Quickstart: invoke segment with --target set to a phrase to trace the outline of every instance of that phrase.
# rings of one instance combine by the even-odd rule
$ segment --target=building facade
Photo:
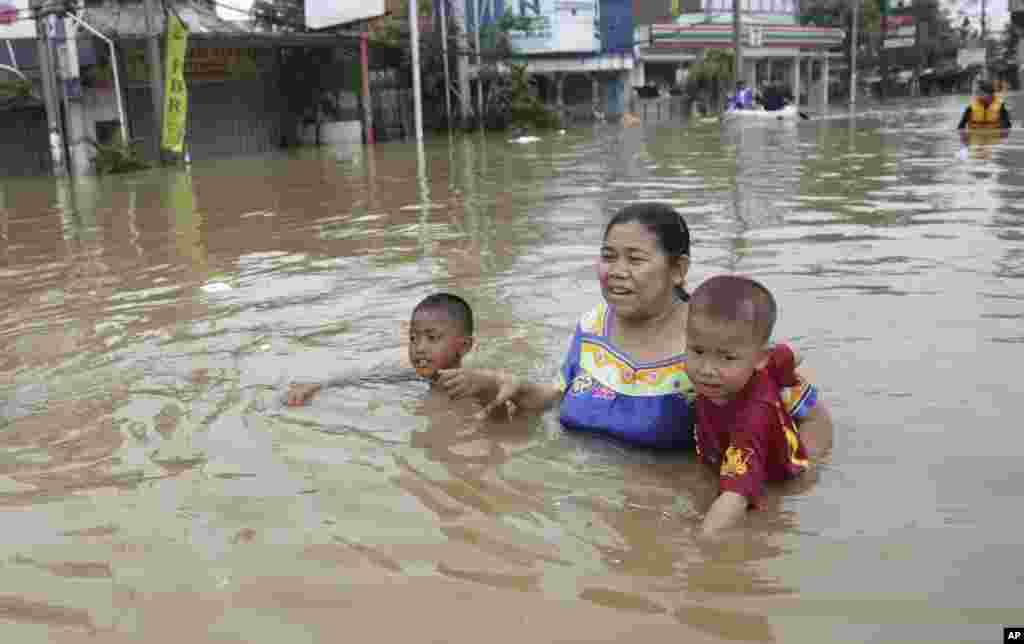
[[[634,65],[633,39],[634,31],[632,0],[467,0],[465,7],[467,28],[485,30],[491,25],[512,23],[517,27],[508,32],[513,52],[525,58],[529,73],[540,79],[544,98],[564,113],[614,118],[622,115],[626,109],[630,75]]]
[[[830,51],[843,45],[845,34],[841,29],[804,26],[799,24],[799,3],[795,0],[742,0],[743,50],[744,67],[740,77],[754,88],[763,81],[778,82],[788,85],[793,94],[815,104],[827,105],[830,73],[830,59],[844,54]],[[636,66],[632,79],[633,86],[669,86],[682,84],[690,65],[701,59],[708,49],[730,49],[734,47],[733,0],[678,0],[680,12],[677,17],[637,26]]]

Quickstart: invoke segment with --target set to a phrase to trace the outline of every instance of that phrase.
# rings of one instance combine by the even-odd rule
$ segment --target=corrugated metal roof
[[[80,13],[80,17],[91,26],[109,36],[130,37],[144,37],[151,32],[147,31],[145,8],[142,3],[97,7],[89,7]],[[172,5],[192,35],[236,35],[251,33],[248,29],[219,17],[212,8],[197,3],[185,2]],[[152,31],[159,33],[164,32],[165,18],[163,12],[157,11],[152,17]]]

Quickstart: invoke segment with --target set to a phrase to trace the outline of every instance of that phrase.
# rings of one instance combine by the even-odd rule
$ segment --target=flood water
[[[901,642],[1001,641],[1002,626],[1024,623],[1021,493],[1024,487],[1023,389],[1015,374],[1024,352],[1024,132],[962,148],[954,130],[964,96],[887,105],[795,124],[593,126],[519,146],[496,136],[430,140],[419,163],[415,144],[385,144],[362,150],[309,149],[271,159],[237,159],[67,185],[48,179],[0,181],[0,637],[5,642],[316,642],[371,638],[376,641]],[[777,335],[799,346],[835,417],[835,447],[812,478],[775,491],[739,537],[718,546],[697,545],[693,534],[716,490],[691,456],[631,449],[562,431],[554,414],[485,426],[399,375],[409,312],[428,293],[445,289],[465,295],[478,316],[477,345],[467,363],[552,378],[577,318],[600,298],[594,267],[604,223],[615,210],[638,199],[670,202],[688,219],[694,240],[690,286],[724,270],[751,274],[766,283],[781,303]],[[303,409],[282,406],[287,383],[350,373],[350,385],[325,390]]]

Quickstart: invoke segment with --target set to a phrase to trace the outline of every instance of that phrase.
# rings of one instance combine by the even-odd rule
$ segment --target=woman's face
[[[600,259],[598,263],[598,273],[603,295],[607,302],[614,307],[618,315],[628,318],[644,318],[658,315],[672,305],[675,297],[674,288],[683,284],[688,260],[674,261],[666,255],[659,245],[656,236],[640,223],[630,222],[615,225],[610,229],[602,246]]]

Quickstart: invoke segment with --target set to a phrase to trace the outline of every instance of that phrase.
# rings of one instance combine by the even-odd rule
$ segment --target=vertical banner
[[[163,125],[161,148],[182,155],[187,118],[187,89],[184,78],[184,71],[188,31],[179,18],[173,13],[167,13],[166,47],[166,68]]]

